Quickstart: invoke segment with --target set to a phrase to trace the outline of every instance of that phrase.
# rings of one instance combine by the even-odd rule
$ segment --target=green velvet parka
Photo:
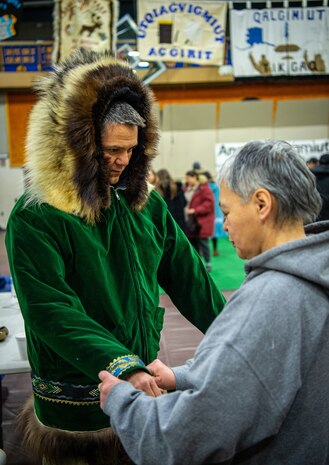
[[[39,84],[40,98],[30,117],[27,145],[27,191],[16,203],[7,225],[6,243],[10,267],[26,330],[28,356],[31,367],[35,409],[38,419],[45,425],[69,431],[94,431],[109,426],[109,420],[99,407],[98,374],[103,368],[122,378],[133,370],[142,369],[157,356],[164,312],[159,305],[159,285],[168,294],[179,311],[204,333],[224,305],[224,299],[204,267],[202,261],[168,211],[165,202],[156,192],[148,189],[146,178],[150,162],[155,155],[158,135],[152,108],[152,94],[126,65],[104,56],[79,52],[75,58],[65,62]],[[100,113],[114,101],[122,98],[134,106],[146,121],[146,128],[139,131],[139,143],[126,170],[124,184],[119,187],[109,185],[99,143]]]

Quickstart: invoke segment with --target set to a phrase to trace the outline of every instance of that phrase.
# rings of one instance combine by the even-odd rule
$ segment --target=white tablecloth
[[[5,340],[0,343],[0,374],[30,372],[30,367],[27,360],[22,360],[20,356],[16,339],[14,334],[24,332],[24,324],[20,309],[16,298],[12,297],[10,293],[0,293],[0,326],[5,326],[9,329],[9,334]]]

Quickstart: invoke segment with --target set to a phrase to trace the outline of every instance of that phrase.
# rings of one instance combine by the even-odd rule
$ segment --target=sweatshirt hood
[[[159,135],[156,118],[153,112],[153,93],[137,76],[127,63],[119,61],[105,53],[90,52],[79,50],[55,67],[54,71],[38,81],[35,87],[39,97],[30,115],[26,147],[27,191],[27,202],[47,203],[63,211],[77,215],[92,224],[100,218],[102,208],[108,208],[111,202],[110,185],[101,146],[101,126],[104,117],[115,102],[124,101],[130,104],[144,119],[146,124],[145,128],[139,128],[138,144],[128,166],[125,171],[125,196],[131,209],[137,211],[143,208],[148,199],[149,191],[147,183],[148,171],[152,160],[156,155]]]
[[[311,224],[305,227],[306,237],[301,239],[289,242],[273,248],[245,262],[245,269],[247,274],[246,281],[259,274],[268,270],[277,271],[291,275],[309,282],[314,285],[321,286],[329,295],[329,221],[325,221]]]

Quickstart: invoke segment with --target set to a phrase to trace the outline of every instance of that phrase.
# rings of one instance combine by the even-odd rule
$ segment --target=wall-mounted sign
[[[16,35],[20,20],[21,16],[22,4],[19,0],[6,0],[4,1],[0,1],[0,41],[2,41],[12,37]]]
[[[139,52],[136,51],[137,35],[137,26],[129,14],[125,14],[117,23],[117,45],[116,55],[118,59],[125,60],[134,68],[141,69],[140,66],[141,61]],[[158,60],[159,61],[152,61],[145,63],[144,73],[140,77],[144,83],[149,84],[167,69],[164,63]]]
[[[44,42],[36,43],[28,42],[24,43],[13,41],[0,43],[0,70],[8,72],[25,72],[48,71],[52,69],[52,51],[53,49],[52,42]]]
[[[305,161],[313,157],[319,159],[321,155],[325,153],[329,153],[329,139],[310,139],[308,140],[290,140],[288,141],[300,154]],[[222,165],[224,163],[228,156],[234,153],[243,146],[244,146],[246,142],[242,142],[238,143],[234,142],[225,142],[216,144],[215,149],[215,156],[216,170],[217,174],[219,173]]]
[[[118,0],[97,0],[81,2],[69,0],[55,0],[54,17],[54,44],[53,61],[56,63],[67,56],[77,48],[82,48],[101,52],[106,50],[114,52],[115,48],[115,26],[118,15]]]
[[[138,50],[142,59],[149,61],[160,61],[190,63],[194,64],[218,66],[223,64],[225,47],[225,36],[227,3],[220,1],[205,1],[175,2],[166,0],[158,1],[138,0],[138,30],[137,34],[138,40]]]
[[[237,11],[232,9],[230,13],[231,46],[234,75],[238,77],[249,76],[314,75],[329,74],[329,8],[322,6],[311,8],[278,8],[257,10],[249,9]]]

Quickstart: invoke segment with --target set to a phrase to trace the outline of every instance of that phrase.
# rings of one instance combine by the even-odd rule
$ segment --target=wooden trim
[[[169,69],[159,76],[150,86],[153,90],[157,100],[160,104],[203,103],[252,99],[275,99],[279,100],[321,98],[329,98],[329,79],[318,79],[314,78],[297,80],[293,79],[281,81],[267,80],[246,80],[234,81],[232,76],[220,76],[216,68],[200,70],[201,68],[184,68],[182,69]],[[30,93],[34,82],[39,76],[49,74],[44,72],[15,73],[5,72],[0,72],[0,90],[7,91],[12,90],[16,91],[21,90]]]
[[[205,67],[195,68],[192,67],[188,68],[168,68],[153,81],[149,84],[153,87],[178,85],[205,84],[219,84],[234,81],[234,77],[232,74],[224,75],[220,75],[218,67]],[[142,79],[147,74],[147,70],[141,70],[137,69],[137,75]]]
[[[157,77],[151,84],[152,87],[156,87],[159,85],[179,85],[192,84],[196,85],[203,84],[217,84],[235,81],[232,75],[221,76],[218,72],[218,68],[211,67],[213,68],[193,68],[169,69]],[[41,76],[49,74],[46,72],[0,72],[0,89],[12,89],[21,88],[26,89],[31,88],[35,79]],[[137,70],[137,74],[142,80],[147,71]]]
[[[39,76],[45,76],[49,73],[43,72],[0,72],[0,89],[7,91],[14,89],[28,90],[32,87],[34,82]]]
[[[223,83],[220,85],[195,86],[153,87],[156,99],[163,104],[196,103],[203,103],[227,101],[236,101],[256,99],[283,100],[288,100],[318,98],[329,98],[329,81],[316,80],[302,81],[296,81],[295,80],[282,82],[243,82]]]

